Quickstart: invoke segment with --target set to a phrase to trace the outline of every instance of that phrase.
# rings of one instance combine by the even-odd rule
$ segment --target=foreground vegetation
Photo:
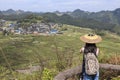
[[[99,61],[102,63],[118,64],[120,65],[120,41],[120,37],[115,34],[105,31],[94,31],[90,29],[88,29],[72,26],[66,25],[62,25],[64,26],[59,29],[64,32],[62,33],[64,34],[56,34],[58,35],[53,34],[44,36],[40,35],[15,35],[3,36],[1,32],[0,37],[0,65],[0,79],[3,80],[10,80],[14,79],[21,80],[53,80],[53,77],[59,72],[64,70],[78,65],[81,64],[82,60],[82,54],[79,53],[79,49],[84,45],[84,43],[80,41],[79,37],[84,34],[91,33],[96,33],[102,36],[103,40],[101,43],[100,43],[96,45],[100,48]],[[113,80],[120,80],[112,77],[114,77],[120,75],[120,73],[118,72],[101,70],[101,80],[108,78],[113,78]],[[26,70],[31,68],[33,66],[40,66],[40,67],[39,71],[34,72],[30,72],[24,73],[26,72],[20,73],[16,72],[16,70]]]

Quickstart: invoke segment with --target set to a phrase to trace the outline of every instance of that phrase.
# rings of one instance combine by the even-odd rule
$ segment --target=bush
[[[45,68],[44,69],[42,77],[42,80],[53,80],[54,74],[54,72],[49,69]]]

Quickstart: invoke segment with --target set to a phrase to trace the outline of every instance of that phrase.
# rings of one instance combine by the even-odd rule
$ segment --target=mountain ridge
[[[90,28],[94,29],[107,30],[118,33],[120,34],[120,8],[118,8],[112,11],[107,11],[109,10],[105,11],[94,12],[82,11],[84,10],[77,9],[73,11],[62,12],[58,11],[52,12],[44,12],[46,13],[38,12],[33,12],[29,11],[17,10],[9,9],[5,11],[0,11],[0,18],[3,19],[16,20],[20,20],[18,19],[24,18],[28,15],[35,14],[33,15],[42,16],[46,21],[47,22],[54,22],[58,23],[67,24],[78,26]]]
[[[109,12],[107,11],[112,12],[109,10],[104,10],[96,12],[92,12],[86,11],[80,9],[76,9],[72,11],[66,11],[62,12],[57,10],[58,11],[49,12],[52,13],[56,13],[57,12],[61,14],[67,14],[77,12],[82,12],[90,14],[90,13],[94,13],[105,12]],[[29,11],[25,11],[21,9],[16,10],[12,9],[8,9],[6,10],[0,10],[0,12],[4,13],[8,13],[12,12],[13,13],[18,13],[16,12],[20,11],[20,13],[28,12],[35,13],[49,13],[47,12],[37,12]],[[120,10],[120,8],[118,8],[112,11],[119,10]],[[10,14],[9,13],[9,15],[10,15]]]

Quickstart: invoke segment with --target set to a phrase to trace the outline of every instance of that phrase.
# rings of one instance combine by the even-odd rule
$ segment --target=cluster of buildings
[[[29,26],[25,27],[25,28],[21,26],[17,26],[19,25],[16,23],[11,23],[7,26],[9,27],[3,27],[3,31],[4,30],[14,34],[55,34],[60,33],[58,29],[56,28],[63,26],[61,24],[51,23],[33,23]]]

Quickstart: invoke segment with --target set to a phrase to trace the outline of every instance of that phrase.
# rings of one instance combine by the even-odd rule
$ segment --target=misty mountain
[[[72,12],[60,12],[56,11],[58,12],[49,13],[45,15],[43,15],[45,14],[41,15],[45,17],[48,18],[48,21],[52,21],[60,23],[73,25],[78,26],[90,28],[95,29],[104,30],[108,30],[113,32],[120,33],[120,8],[117,9],[113,11],[108,11],[92,12],[85,11],[78,9],[77,9]],[[52,16],[50,15],[51,13],[52,15]]]
[[[29,15],[33,14],[33,12],[24,11],[22,10],[17,10],[9,9],[5,11],[0,11],[0,19],[11,20],[17,20],[22,19]]]
[[[16,11],[12,9],[9,9],[5,11],[3,11],[1,12],[5,15],[10,15],[17,14],[17,11]]]
[[[93,19],[97,21],[99,21],[105,23],[116,24],[120,24],[119,22],[120,22],[119,18],[120,20],[120,9],[117,9],[113,11],[107,11],[93,12],[83,11],[79,9],[78,9],[72,12],[70,13],[72,14],[68,14],[72,17],[75,18],[82,18]]]
[[[3,13],[0,11],[0,18],[4,17],[3,16]]]
[[[19,15],[24,14],[22,15],[27,14],[29,14],[27,15],[32,14],[41,14],[41,12],[33,12],[29,11],[17,10],[9,9],[5,11],[0,11],[0,12],[6,16],[7,14],[7,16],[12,15]]]

